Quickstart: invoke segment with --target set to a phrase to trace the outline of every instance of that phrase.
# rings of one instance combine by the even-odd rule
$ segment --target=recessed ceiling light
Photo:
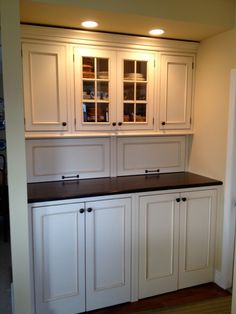
[[[165,31],[162,29],[153,29],[149,31],[149,34],[152,35],[162,35]]]
[[[88,28],[94,28],[98,26],[98,23],[94,21],[85,21],[81,23],[82,26]]]

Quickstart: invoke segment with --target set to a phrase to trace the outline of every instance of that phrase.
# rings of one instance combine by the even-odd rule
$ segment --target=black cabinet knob
[[[62,122],[62,126],[66,126],[68,124],[65,122],[66,121]]]
[[[88,212],[92,212],[92,208],[88,208],[87,211]]]
[[[186,202],[187,198],[185,197],[183,197],[182,200],[184,202]]]
[[[163,126],[167,123],[164,121],[160,123],[162,124],[161,125]]]
[[[79,211],[81,214],[84,213],[84,209],[82,207]]]
[[[176,198],[176,202],[180,203],[179,202],[182,200],[180,198]]]
[[[113,121],[112,126],[116,126],[116,122],[114,122]]]
[[[122,124],[122,122],[119,122],[118,125],[121,126]]]

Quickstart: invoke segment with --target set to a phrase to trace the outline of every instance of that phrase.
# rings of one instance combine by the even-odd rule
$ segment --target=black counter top
[[[109,195],[129,193],[166,190],[199,187],[221,185],[221,181],[216,180],[188,172],[177,172],[179,173],[174,173],[151,175],[144,175],[126,176],[101,178],[85,179],[69,181],[45,182],[41,183],[28,183],[28,203],[78,198]]]

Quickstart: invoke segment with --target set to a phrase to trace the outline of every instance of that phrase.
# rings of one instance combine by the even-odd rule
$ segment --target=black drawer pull
[[[157,170],[145,170],[145,172],[146,174],[151,173],[159,173],[160,171],[160,169],[155,169]]]
[[[112,126],[116,126],[116,122],[114,122],[113,121]]]
[[[185,198],[184,196],[182,199],[183,202],[186,202],[187,200],[186,196]]]
[[[88,212],[92,212],[92,208],[88,208],[87,211]]]
[[[121,126],[122,124],[122,122],[118,122],[118,125]]]
[[[64,176],[64,175],[60,178],[65,179],[74,179],[72,178],[76,179],[77,178],[78,179],[79,178],[79,174],[71,176]]]
[[[176,198],[176,202],[178,203],[182,200],[180,198]]]
[[[165,126],[166,122],[164,121],[160,123],[162,124],[160,125]]]
[[[82,207],[79,211],[81,214],[84,213],[84,209]]]
[[[62,122],[62,126],[66,126],[68,124],[65,122],[66,121]]]

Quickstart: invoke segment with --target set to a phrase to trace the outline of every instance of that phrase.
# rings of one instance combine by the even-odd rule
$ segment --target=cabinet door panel
[[[160,108],[160,128],[165,129],[183,129],[190,128],[191,103],[192,101],[192,72],[193,56],[183,56],[161,55],[161,67]]]
[[[92,208],[92,213],[86,213],[86,253],[87,281],[86,298],[87,310],[91,310],[96,308],[103,307],[124,302],[130,301],[130,276],[131,226],[131,204],[130,199],[119,199],[115,200],[111,200],[95,202],[90,202],[86,204],[86,208]]]
[[[180,248],[179,281],[179,288],[182,288],[203,283],[208,282],[213,280],[214,262],[214,244],[215,222],[215,191],[200,191],[198,192],[184,193],[184,197],[186,197],[187,201],[181,203],[180,220]]]
[[[139,246],[139,297],[142,298],[175,290],[177,289],[178,265],[178,223],[179,207],[175,200],[178,196],[178,194],[171,194],[169,195],[145,196],[140,198],[139,225]]]
[[[23,43],[22,47],[23,53],[23,69],[24,91],[25,117],[26,118],[25,125],[26,131],[68,131],[67,105],[68,107],[66,87],[67,85],[66,76],[66,49],[64,46]]]
[[[41,314],[52,313],[52,311],[58,314],[72,314],[85,310],[85,298],[84,289],[85,285],[84,278],[85,269],[84,262],[84,215],[78,213],[78,209],[84,205],[81,204],[71,205],[65,205],[42,207],[33,209],[33,228],[34,250],[34,267],[35,285],[36,307],[36,313]]]

